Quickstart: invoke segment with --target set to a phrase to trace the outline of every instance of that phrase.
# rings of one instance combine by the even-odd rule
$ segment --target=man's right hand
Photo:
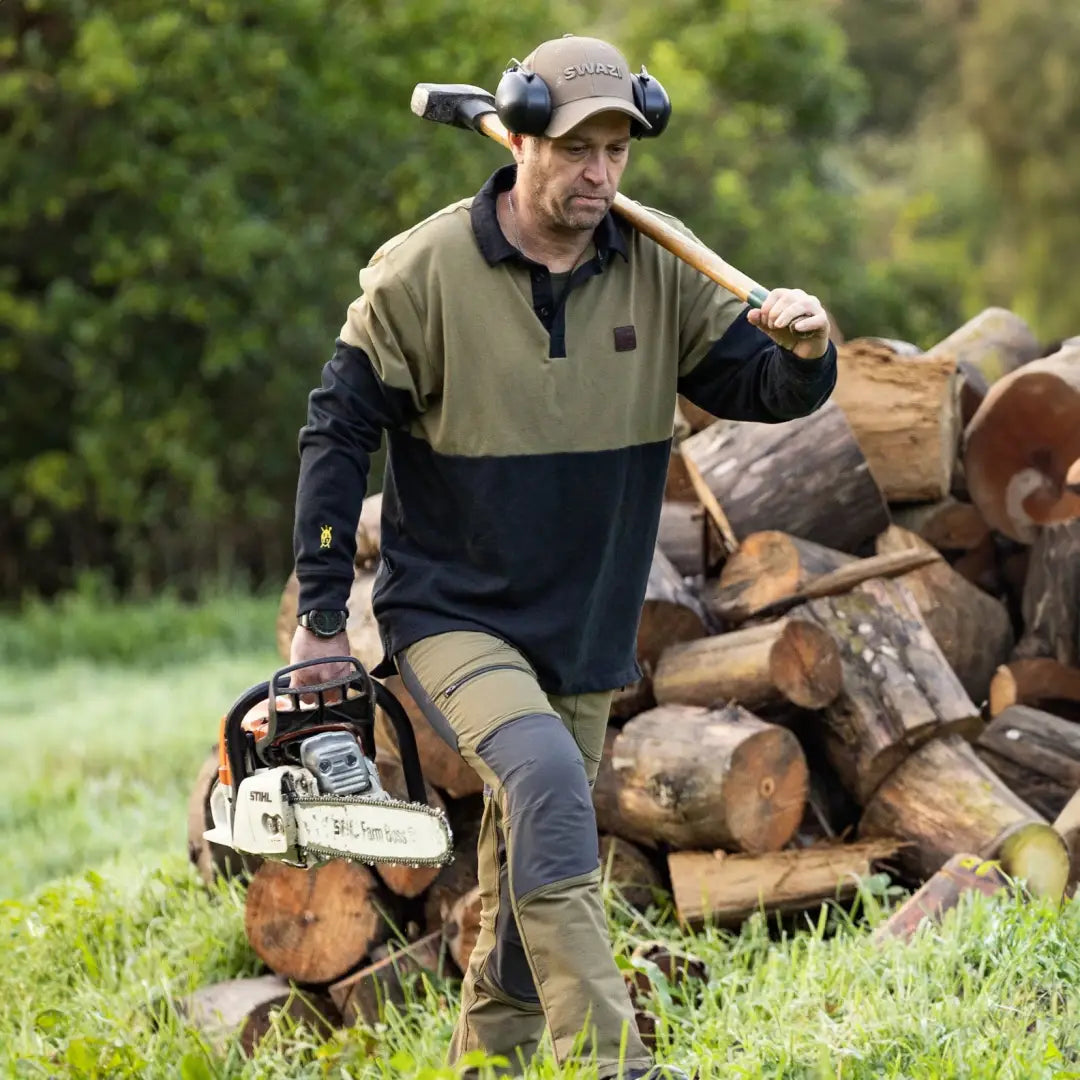
[[[330,638],[321,637],[301,626],[297,626],[291,644],[290,664],[331,657],[351,655],[351,649],[346,630]],[[341,662],[314,664],[291,673],[290,686],[294,688],[322,683],[356,673],[355,667]],[[315,695],[305,695],[301,699],[303,703],[315,704]],[[326,695],[326,701],[340,700],[340,692]]]

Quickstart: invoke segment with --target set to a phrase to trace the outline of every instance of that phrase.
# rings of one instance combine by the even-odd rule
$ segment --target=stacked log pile
[[[926,353],[902,342],[865,338],[840,345],[838,386],[830,401],[809,417],[774,425],[717,420],[681,399],[654,563],[637,637],[641,681],[616,692],[594,797],[603,862],[628,901],[644,908],[667,891],[683,924],[736,926],[754,912],[799,912],[854,895],[859,880],[882,868],[916,892],[915,905],[883,933],[910,933],[923,917],[935,917],[969,886],[991,892],[1012,882],[1057,898],[1072,892],[1080,875],[1080,522],[1080,397],[1080,345],[1067,345],[1047,356],[1014,313],[990,308]],[[311,871],[248,865],[248,936],[272,972],[310,987],[352,1018],[373,1019],[380,1000],[400,1000],[408,973],[461,973],[480,924],[474,855],[481,805],[479,777],[433,732],[398,680],[390,682],[412,719],[432,799],[445,805],[455,830],[457,859],[439,872],[331,866]],[[373,497],[361,522],[349,633],[355,655],[372,667],[381,655],[369,608],[378,541],[378,497]],[[295,623],[295,579],[283,595],[277,638],[285,658]],[[192,839],[192,857],[207,876],[238,869],[226,854],[206,852]],[[380,770],[391,787],[396,750],[388,724],[377,729]],[[195,824],[206,779],[191,800]]]

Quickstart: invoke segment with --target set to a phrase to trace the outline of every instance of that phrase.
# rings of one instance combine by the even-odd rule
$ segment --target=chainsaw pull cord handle
[[[427,804],[427,794],[420,764],[419,755],[412,725],[403,707],[395,696],[381,683],[372,678],[371,683],[374,690],[376,703],[384,710],[391,721],[396,733],[402,766],[408,794],[410,801],[423,804]]]

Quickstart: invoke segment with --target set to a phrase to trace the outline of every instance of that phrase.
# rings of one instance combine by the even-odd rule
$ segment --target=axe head
[[[480,132],[479,121],[486,114],[496,112],[495,101],[492,94],[482,88],[467,84],[448,84],[420,83],[415,86],[411,100],[411,112],[424,119]]]

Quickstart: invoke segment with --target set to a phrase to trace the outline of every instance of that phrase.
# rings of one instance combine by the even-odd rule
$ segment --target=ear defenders
[[[542,136],[550,121],[553,108],[549,87],[541,77],[515,60],[506,69],[500,79],[495,96],[496,110],[500,120],[509,131],[519,134]],[[631,76],[634,106],[644,115],[651,127],[648,131],[636,120],[631,119],[631,136],[637,138],[658,136],[665,130],[671,114],[671,102],[662,85],[646,71],[642,64],[641,73]]]

